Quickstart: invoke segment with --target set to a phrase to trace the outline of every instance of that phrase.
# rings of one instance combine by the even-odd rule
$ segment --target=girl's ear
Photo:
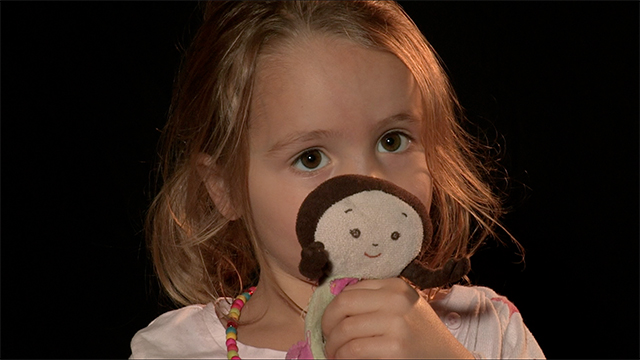
[[[200,152],[197,156],[196,163],[197,171],[202,179],[210,197],[218,210],[225,218],[231,221],[236,220],[241,217],[232,202],[229,189],[222,176],[220,176],[210,156]]]

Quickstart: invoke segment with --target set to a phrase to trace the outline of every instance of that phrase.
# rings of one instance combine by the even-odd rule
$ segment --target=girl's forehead
[[[294,74],[295,70],[304,69],[305,72],[311,72],[322,71],[325,75],[333,71],[350,70],[354,75],[374,64],[378,64],[379,67],[389,67],[410,73],[404,64],[392,52],[371,49],[346,38],[320,34],[309,34],[299,36],[293,39],[278,41],[266,47],[258,58],[257,67],[257,78],[267,80],[280,77],[289,77]],[[336,64],[342,65],[336,68]]]
[[[294,120],[306,119],[310,122],[317,122],[327,118],[352,118],[362,116],[381,118],[403,113],[421,111],[419,92],[415,79],[405,64],[394,55],[388,52],[368,49],[349,40],[339,38],[322,36],[315,36],[287,43],[269,51],[259,59],[256,70],[256,80],[251,105],[252,121],[275,118],[286,120],[289,125]]]

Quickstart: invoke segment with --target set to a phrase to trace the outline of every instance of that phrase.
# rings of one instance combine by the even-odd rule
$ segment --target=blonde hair
[[[500,202],[485,182],[488,174],[474,152],[473,141],[459,125],[460,106],[434,51],[410,18],[394,1],[292,1],[252,2],[214,2],[205,4],[203,22],[186,53],[175,85],[169,120],[163,132],[161,158],[162,187],[152,204],[147,220],[148,244],[159,280],[169,296],[178,304],[204,303],[240,292],[242,286],[255,282],[259,274],[260,252],[253,225],[247,193],[248,153],[247,128],[257,59],[284,42],[306,34],[319,34],[346,38],[367,48],[391,52],[404,62],[418,83],[426,111],[424,140],[427,163],[433,178],[433,198],[431,213],[435,233],[433,244],[422,260],[435,267],[452,257],[469,256],[494,230],[502,213]],[[197,172],[197,155],[203,153],[209,155],[216,173],[227,186],[233,204],[243,216],[233,221],[228,220],[216,208],[205,187],[202,175]]]

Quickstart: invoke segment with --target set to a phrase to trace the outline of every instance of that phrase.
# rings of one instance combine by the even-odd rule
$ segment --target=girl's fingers
[[[366,280],[346,287],[326,308],[322,320],[322,330],[325,337],[340,338],[344,341],[361,336],[377,336],[383,330],[388,329],[388,324],[381,320],[385,318],[393,319],[404,314],[411,309],[419,297],[415,290],[399,278],[380,280]],[[353,327],[360,331],[355,335],[350,331],[344,331],[345,327]],[[374,322],[372,317],[361,316],[367,314],[377,314]],[[358,327],[371,327],[372,330],[362,329]],[[345,334],[336,336],[335,334]]]
[[[385,305],[376,292],[379,290],[361,289],[347,291],[345,287],[345,290],[333,299],[326,308],[322,320],[322,330],[325,335],[331,332],[336,325],[348,317],[375,312]]]
[[[327,307],[322,319],[322,328],[326,341],[325,349],[328,357],[343,358],[472,358],[472,356],[452,334],[442,322],[429,303],[404,281],[397,279],[371,280],[347,286]]]
[[[338,349],[342,348],[346,344],[356,339],[372,337],[379,337],[383,335],[388,322],[383,320],[377,313],[367,313],[354,316],[350,316],[342,320],[325,335],[326,344],[325,349],[326,354],[330,358],[334,357]]]
[[[403,351],[401,342],[387,337],[369,337],[367,338],[360,338],[354,339],[344,344],[336,350],[334,354],[329,358],[342,359],[370,359],[393,358],[398,358],[402,357]]]
[[[371,279],[369,280],[362,280],[357,282],[357,283],[346,286],[343,291],[361,290],[364,289],[376,290],[381,288],[385,286],[385,282],[384,280],[376,279]]]

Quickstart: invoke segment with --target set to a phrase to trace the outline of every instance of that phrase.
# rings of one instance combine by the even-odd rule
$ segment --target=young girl
[[[175,89],[169,122],[164,131],[163,186],[149,213],[149,244],[159,279],[170,297],[183,308],[163,314],[135,335],[131,343],[133,358],[284,358],[291,346],[304,340],[305,309],[316,284],[303,277],[298,269],[301,248],[295,234],[296,213],[305,196],[326,179],[344,174],[361,174],[386,179],[414,193],[430,210],[436,245],[421,260],[435,268],[451,258],[471,255],[498,224],[501,206],[482,179],[485,171],[473,155],[470,140],[458,124],[458,103],[433,50],[407,15],[394,2],[290,1],[282,2],[216,2],[205,5],[203,23],[187,52]],[[322,319],[328,358],[454,358],[545,357],[513,304],[486,287],[454,286],[447,290],[418,292],[401,278],[365,280],[349,286],[329,304]],[[253,295],[240,297],[241,308],[228,316],[231,300],[251,285],[256,285]],[[239,317],[231,335],[225,336],[228,321]]]

